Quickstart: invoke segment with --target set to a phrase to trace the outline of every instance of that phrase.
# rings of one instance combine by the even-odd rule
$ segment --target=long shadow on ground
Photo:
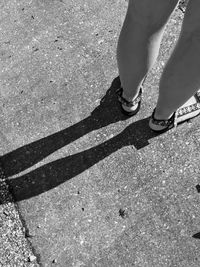
[[[20,177],[13,179],[8,179],[7,181],[16,201],[27,199],[45,192],[74,177],[105,158],[111,154],[125,146],[132,145],[138,150],[145,147],[149,144],[148,140],[156,136],[148,127],[148,122],[149,118],[145,118],[130,125],[122,132],[116,136],[101,144],[79,153],[55,161],[47,164]],[[119,110],[119,106],[115,94],[116,89],[121,85],[118,76],[112,83],[106,94],[101,101],[100,105],[92,112],[90,116],[70,127],[61,131],[24,146],[17,149],[1,157],[1,163],[5,174],[7,178],[23,171],[37,163],[54,152],[90,132],[101,128],[113,123],[127,119]]]

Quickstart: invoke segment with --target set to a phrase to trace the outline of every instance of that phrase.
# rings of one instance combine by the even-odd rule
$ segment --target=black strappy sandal
[[[118,100],[120,104],[122,113],[128,116],[132,116],[137,114],[140,109],[141,105],[142,96],[143,86],[145,81],[147,77],[147,74],[146,74],[141,83],[140,88],[138,94],[134,100],[133,101],[129,101],[125,99],[122,95],[123,95],[123,88],[121,87],[118,89],[117,89],[116,93],[118,97]],[[134,109],[129,111],[124,109],[123,106],[131,109],[131,108],[135,107]]]
[[[191,119],[199,115],[200,113],[200,90],[192,97],[196,102],[196,103],[189,105],[185,104],[175,112],[173,114],[168,120],[159,120],[155,118],[155,108],[151,116],[149,123],[149,127],[155,132],[159,133],[163,133],[174,127],[177,127],[178,124],[182,123]],[[156,129],[156,126],[161,126],[161,128],[160,130]]]
[[[125,115],[130,116],[136,115],[139,110],[140,110],[142,95],[142,87],[141,87],[137,96],[133,101],[129,101],[125,99],[122,95],[123,95],[123,89],[122,87],[120,88],[116,91],[116,93],[118,97],[118,101],[120,102],[121,110]],[[138,107],[132,111],[128,111],[123,108],[123,105],[129,108],[136,106]]]

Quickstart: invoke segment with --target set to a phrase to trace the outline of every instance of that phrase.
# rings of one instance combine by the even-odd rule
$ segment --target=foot
[[[157,132],[161,132],[166,130],[173,126],[174,119],[175,117],[175,113],[173,113],[169,116],[165,116],[157,114],[156,116],[156,110],[155,108],[149,122],[149,127],[153,130]]]
[[[162,116],[156,113],[156,109],[154,109],[154,111],[150,119],[149,123],[149,127],[153,130],[157,132],[162,132],[169,129],[173,127],[173,126],[186,121],[199,115],[200,113],[200,91],[199,91],[193,96],[183,105],[175,112],[169,116]]]
[[[131,113],[137,110],[139,105],[139,102],[137,103],[136,104],[131,106],[127,106],[127,105],[122,103],[122,108],[127,112],[131,112]],[[136,98],[138,97],[138,93],[132,98],[127,96],[124,92],[124,90],[122,96],[127,102],[133,103]]]
[[[133,99],[128,98],[128,100],[124,94],[123,88],[119,88],[116,93],[117,93],[118,97],[118,101],[120,102],[122,111],[125,115],[132,116],[136,114],[139,111],[141,103],[142,93],[142,88],[140,88],[139,92],[135,98]]]

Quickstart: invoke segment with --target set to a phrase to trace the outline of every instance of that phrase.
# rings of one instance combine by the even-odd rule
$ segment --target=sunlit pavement
[[[192,237],[200,231],[200,218],[198,185],[200,181],[199,153],[200,149],[200,120],[197,118],[157,137],[148,127],[148,120],[157,101],[159,76],[179,34],[182,17],[181,11],[177,10],[171,19],[164,37],[158,62],[146,79],[141,110],[138,115],[132,118],[127,118],[122,115],[114,93],[120,85],[115,56],[117,40],[124,16],[127,3],[123,1],[83,1],[79,0],[47,1],[8,1],[1,5],[1,32],[0,61],[1,127],[0,138],[3,169],[25,228],[25,236],[41,266],[114,266],[136,266],[158,267],[165,266],[196,267],[200,265],[200,239]]]

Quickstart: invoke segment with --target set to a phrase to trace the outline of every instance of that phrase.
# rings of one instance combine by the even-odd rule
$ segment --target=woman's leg
[[[119,38],[117,50],[117,58],[120,78],[123,89],[123,96],[128,100],[133,100],[137,94],[141,83],[143,79],[155,62],[159,52],[160,44],[165,26],[171,14],[175,8],[179,0],[129,0],[128,10],[126,16]]]
[[[187,7],[184,19],[180,36],[176,46],[163,72],[160,83],[160,87],[159,96],[156,108],[155,118],[160,119],[166,119],[170,117],[170,115],[186,102],[200,87],[200,0],[190,0]]]

